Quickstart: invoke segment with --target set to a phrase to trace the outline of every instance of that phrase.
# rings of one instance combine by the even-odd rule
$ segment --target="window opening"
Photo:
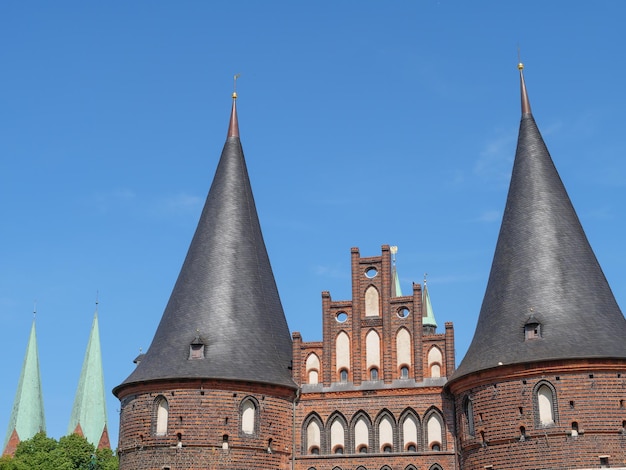
[[[248,435],[252,435],[255,431],[256,406],[252,399],[246,399],[242,405],[241,418],[241,430],[244,434]]]
[[[519,441],[523,442],[524,441],[527,439],[526,434],[526,430],[524,426],[522,426],[519,428],[520,434]]]
[[[155,434],[158,436],[165,436],[167,433],[168,422],[169,412],[169,405],[167,399],[161,395],[157,400],[156,405],[156,419]]]

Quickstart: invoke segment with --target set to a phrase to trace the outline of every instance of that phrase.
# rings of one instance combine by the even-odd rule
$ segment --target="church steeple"
[[[397,271],[396,262],[396,255],[398,250],[398,246],[390,246],[390,250],[392,257],[392,297],[401,297],[402,295],[401,287]]]
[[[35,324],[35,320],[33,320],[17,390],[3,448],[3,455],[13,455],[19,442],[30,439],[37,433],[46,429],[38,354]]]
[[[433,334],[436,332],[437,324],[431,302],[427,286],[427,282],[425,278],[424,281],[422,295],[422,313],[423,311],[422,322],[423,328],[425,333],[429,334]]]
[[[465,357],[451,380],[471,373],[501,365],[553,360],[584,358],[626,358],[626,322],[589,243],[532,115],[522,69],[520,64],[522,112],[517,148],[506,205],[486,291],[473,340]]]
[[[97,307],[94,315],[90,334],[72,410],[67,434],[75,433],[83,436],[97,448],[111,448],[108,435],[105,390],[99,332]]]
[[[236,93],[234,93],[227,137],[213,181],[194,236],[177,280],[151,345],[133,373],[116,390],[133,383],[167,379],[213,378],[274,384],[296,388],[291,376],[290,366],[292,355],[291,339],[263,238],[240,140],[236,104]]]

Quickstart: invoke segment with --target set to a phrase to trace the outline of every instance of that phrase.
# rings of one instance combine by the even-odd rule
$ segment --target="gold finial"
[[[519,62],[517,67],[518,69],[518,70],[522,71],[524,68],[524,64],[521,62]]]
[[[427,282],[427,279],[428,273],[424,273],[424,283],[426,286]]]
[[[390,249],[390,251],[392,255],[392,261],[395,266],[396,260],[396,256],[398,249],[398,247],[396,246],[391,246]]]
[[[234,90],[232,96],[233,99],[237,99],[236,85],[237,81],[237,80],[240,76],[240,74],[235,74],[234,77]]]

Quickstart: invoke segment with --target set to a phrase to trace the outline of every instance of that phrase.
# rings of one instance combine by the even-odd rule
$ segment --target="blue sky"
[[[520,3],[496,1],[298,2],[173,2],[140,0],[132,2],[0,2],[0,355],[3,359],[0,392],[0,434],[6,431],[36,301],[39,348],[48,433],[57,438],[65,434],[98,295],[111,442],[117,443],[119,403],[109,391],[131,374],[133,358],[149,345],[187,251],[224,142],[230,110],[233,74],[241,73],[237,86],[241,136],[266,243],[290,328],[308,341],[321,340],[321,291],[328,290],[336,301],[350,298],[350,247],[359,247],[363,256],[378,256],[382,244],[398,245],[397,265],[404,291],[428,273],[430,295],[439,324],[455,322],[457,364],[469,345],[482,301],[506,196],[520,117],[519,80],[516,67],[519,46],[534,115],[592,245],[620,305],[626,305],[626,161],[624,57],[626,5],[622,2],[532,1]]]

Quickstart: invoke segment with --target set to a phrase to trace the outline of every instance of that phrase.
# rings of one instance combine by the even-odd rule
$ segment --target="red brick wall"
[[[451,385],[455,398],[456,415],[463,469],[481,469],[491,464],[496,469],[579,468],[600,468],[600,456],[608,456],[610,467],[626,467],[626,436],[622,430],[626,417],[626,363],[620,362],[579,360],[573,361],[521,366],[507,366],[462,378]],[[542,383],[550,383],[555,393],[555,425],[543,426],[538,419],[536,388]],[[466,397],[472,400],[475,430],[474,435],[470,435],[464,405]],[[571,437],[572,422],[578,423],[579,436]],[[525,439],[520,441],[520,429],[525,427]]]
[[[397,388],[393,389],[313,393],[306,393],[302,395],[296,411],[296,468],[305,470],[314,466],[317,470],[339,466],[344,469],[354,469],[359,465],[377,469],[386,464],[394,468],[403,468],[410,464],[415,464],[420,469],[438,462],[445,469],[454,469],[454,435],[451,431],[454,424],[452,401],[448,401],[442,396],[440,387],[425,387],[412,389]],[[319,456],[307,455],[305,430],[302,425],[311,413],[316,413],[322,421],[322,448]],[[418,420],[418,436],[419,440],[417,452],[405,452],[401,439],[400,418],[409,409],[413,411]],[[428,448],[425,418],[434,409],[438,410],[444,422],[442,452],[431,452]],[[378,447],[376,420],[384,412],[390,414],[394,423],[394,453],[384,454]],[[372,422],[369,450],[367,454],[357,454],[354,444],[354,426],[357,416],[364,412]],[[345,442],[346,447],[343,455],[333,455],[330,446],[330,418],[334,417],[338,411],[347,423]]]
[[[400,297],[391,297],[393,277],[389,246],[382,246],[381,256],[361,258],[358,248],[351,249],[352,296],[350,300],[333,301],[329,292],[322,292],[323,338],[321,342],[303,342],[300,333],[294,333],[294,378],[298,384],[304,385],[296,410],[295,440],[296,444],[296,469],[307,470],[312,467],[318,470],[335,468],[354,469],[361,465],[369,469],[379,469],[385,464],[394,469],[402,469],[411,464],[421,469],[438,463],[445,469],[455,469],[453,402],[442,393],[442,386],[423,381],[427,374],[427,355],[429,348],[436,344],[443,356],[441,367],[442,375],[454,367],[453,329],[451,324],[446,324],[446,334],[423,335],[421,285],[413,284],[411,294]],[[400,328],[405,328],[409,333],[412,343],[412,356],[408,381],[400,380],[396,335]],[[367,333],[374,329],[380,337],[379,381],[370,383],[367,367],[365,346]],[[350,369],[347,383],[341,384],[337,373],[336,337],[342,330],[350,337]],[[410,409],[418,420],[418,448],[416,452],[406,452],[403,446],[400,418]],[[431,451],[428,446],[425,420],[433,410],[437,412],[443,421],[442,451]],[[305,422],[314,414],[319,417],[322,426],[320,455],[309,455],[306,447]],[[364,413],[371,422],[368,454],[358,454],[354,444],[354,427],[357,417]],[[392,453],[382,453],[378,436],[377,419],[387,412],[393,420],[394,448]],[[338,413],[346,421],[344,455],[333,454],[330,443],[330,422]],[[312,353],[317,354],[321,361],[320,383],[314,387],[307,384],[306,358]],[[374,286],[379,294],[380,317],[365,317],[365,293],[369,286]],[[402,306],[408,308],[410,313],[405,319],[396,314]],[[347,321],[337,322],[338,312],[347,313]],[[370,267],[377,270],[376,276],[369,277],[364,274]]]
[[[205,380],[176,383],[152,383],[129,386],[119,392],[122,408],[120,418],[119,454],[121,470],[160,470],[164,468],[192,470],[198,469],[289,469],[292,446],[292,405],[295,391],[281,387],[260,384]],[[257,427],[253,435],[244,435],[241,431],[241,402],[247,397],[253,397],[258,404]],[[168,433],[163,437],[155,435],[155,401],[162,394],[169,402]],[[228,450],[222,449],[223,435],[228,435]],[[271,439],[271,454],[266,450]],[[178,433],[183,447],[177,447],[179,440]]]

